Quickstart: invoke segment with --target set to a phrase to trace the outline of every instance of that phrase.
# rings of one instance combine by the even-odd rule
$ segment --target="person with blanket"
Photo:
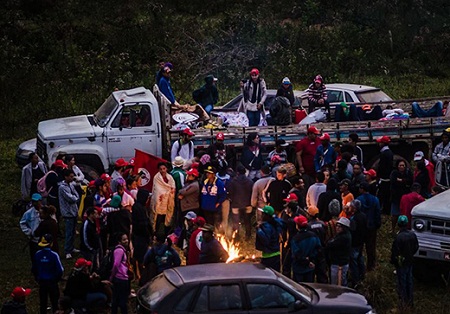
[[[267,93],[266,84],[264,79],[260,78],[260,73],[257,68],[253,68],[250,72],[250,79],[242,80],[240,83],[241,92],[243,96],[243,99],[240,105],[239,104],[238,113],[243,111],[246,113],[249,120],[249,126],[258,126],[260,122],[261,116],[265,117],[264,103],[267,97]]]
[[[167,164],[161,161],[158,165],[158,173],[154,176],[151,202],[152,224],[156,234],[163,234],[167,236],[171,226],[174,209],[175,187],[175,182],[171,175],[167,171]]]

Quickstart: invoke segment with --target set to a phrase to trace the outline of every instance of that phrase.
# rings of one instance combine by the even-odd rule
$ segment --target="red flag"
[[[167,161],[163,159],[140,150],[135,149],[135,158],[134,169],[133,173],[141,173],[141,178],[139,188],[143,188],[151,192],[152,191],[153,181],[154,176],[158,171],[157,166],[159,162],[163,162],[167,163]]]

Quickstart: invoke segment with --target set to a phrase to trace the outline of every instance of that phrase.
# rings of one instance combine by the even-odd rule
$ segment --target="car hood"
[[[423,216],[433,218],[450,218],[450,204],[449,200],[450,194],[450,189],[437,195],[415,206],[412,211],[412,216]]]
[[[316,306],[323,307],[335,307],[338,301],[339,307],[345,307],[347,306],[355,308],[358,307],[365,308],[369,310],[371,308],[367,301],[365,297],[354,290],[349,288],[332,285],[324,284],[303,284],[315,290],[319,298]]]
[[[94,129],[88,119],[88,115],[80,115],[78,116],[55,119],[43,121],[39,123],[38,127],[38,131],[41,136],[45,139],[53,139],[53,140],[69,138],[87,137],[91,137],[95,135]]]

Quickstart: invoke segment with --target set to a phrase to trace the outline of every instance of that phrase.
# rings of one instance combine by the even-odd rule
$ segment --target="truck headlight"
[[[420,231],[420,232],[425,230],[426,223],[424,223],[426,222],[420,219],[418,219],[414,221],[413,226],[415,230]]]

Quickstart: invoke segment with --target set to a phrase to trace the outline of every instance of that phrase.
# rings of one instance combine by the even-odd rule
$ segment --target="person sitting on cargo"
[[[193,92],[192,96],[195,102],[197,103],[209,114],[213,109],[218,100],[218,91],[215,82],[217,82],[217,77],[216,79],[213,75],[209,75],[205,77],[205,84],[201,87]]]
[[[445,111],[443,107],[443,102],[441,101],[437,101],[431,108],[426,110],[421,108],[418,102],[414,102],[411,104],[412,110],[414,117],[422,118],[429,117],[436,117],[443,116]]]
[[[191,128],[185,128],[180,135],[180,139],[179,139],[173,143],[171,151],[171,161],[173,162],[177,156],[179,156],[183,158],[183,160],[189,160],[193,158],[194,156],[194,144],[192,140],[192,138],[195,134],[189,129]]]
[[[163,69],[162,76],[159,81],[158,86],[160,90],[161,93],[164,94],[171,104],[175,104],[176,103],[176,99],[170,83],[170,75],[172,71],[172,68],[166,65]]]
[[[359,117],[357,115],[357,109],[355,104],[351,104],[349,105],[344,102],[339,103],[341,104],[335,106],[335,120],[336,122],[355,121],[359,121]]]
[[[276,97],[282,96],[280,97],[285,97],[289,100],[290,106],[293,106],[295,102],[295,100],[293,88],[292,84],[289,78],[288,77],[284,77],[286,78],[283,78],[281,86],[277,89]]]
[[[327,121],[330,121],[330,106],[327,97],[326,87],[320,74],[315,76],[313,83],[309,85],[307,92],[308,92],[308,103],[309,107],[308,109],[309,113],[312,113],[316,107],[325,107],[327,114]]]
[[[276,97],[274,102],[271,106],[269,110],[270,116],[269,114],[266,118],[268,125],[288,125],[292,123],[292,116],[290,104],[288,98],[280,96]]]

